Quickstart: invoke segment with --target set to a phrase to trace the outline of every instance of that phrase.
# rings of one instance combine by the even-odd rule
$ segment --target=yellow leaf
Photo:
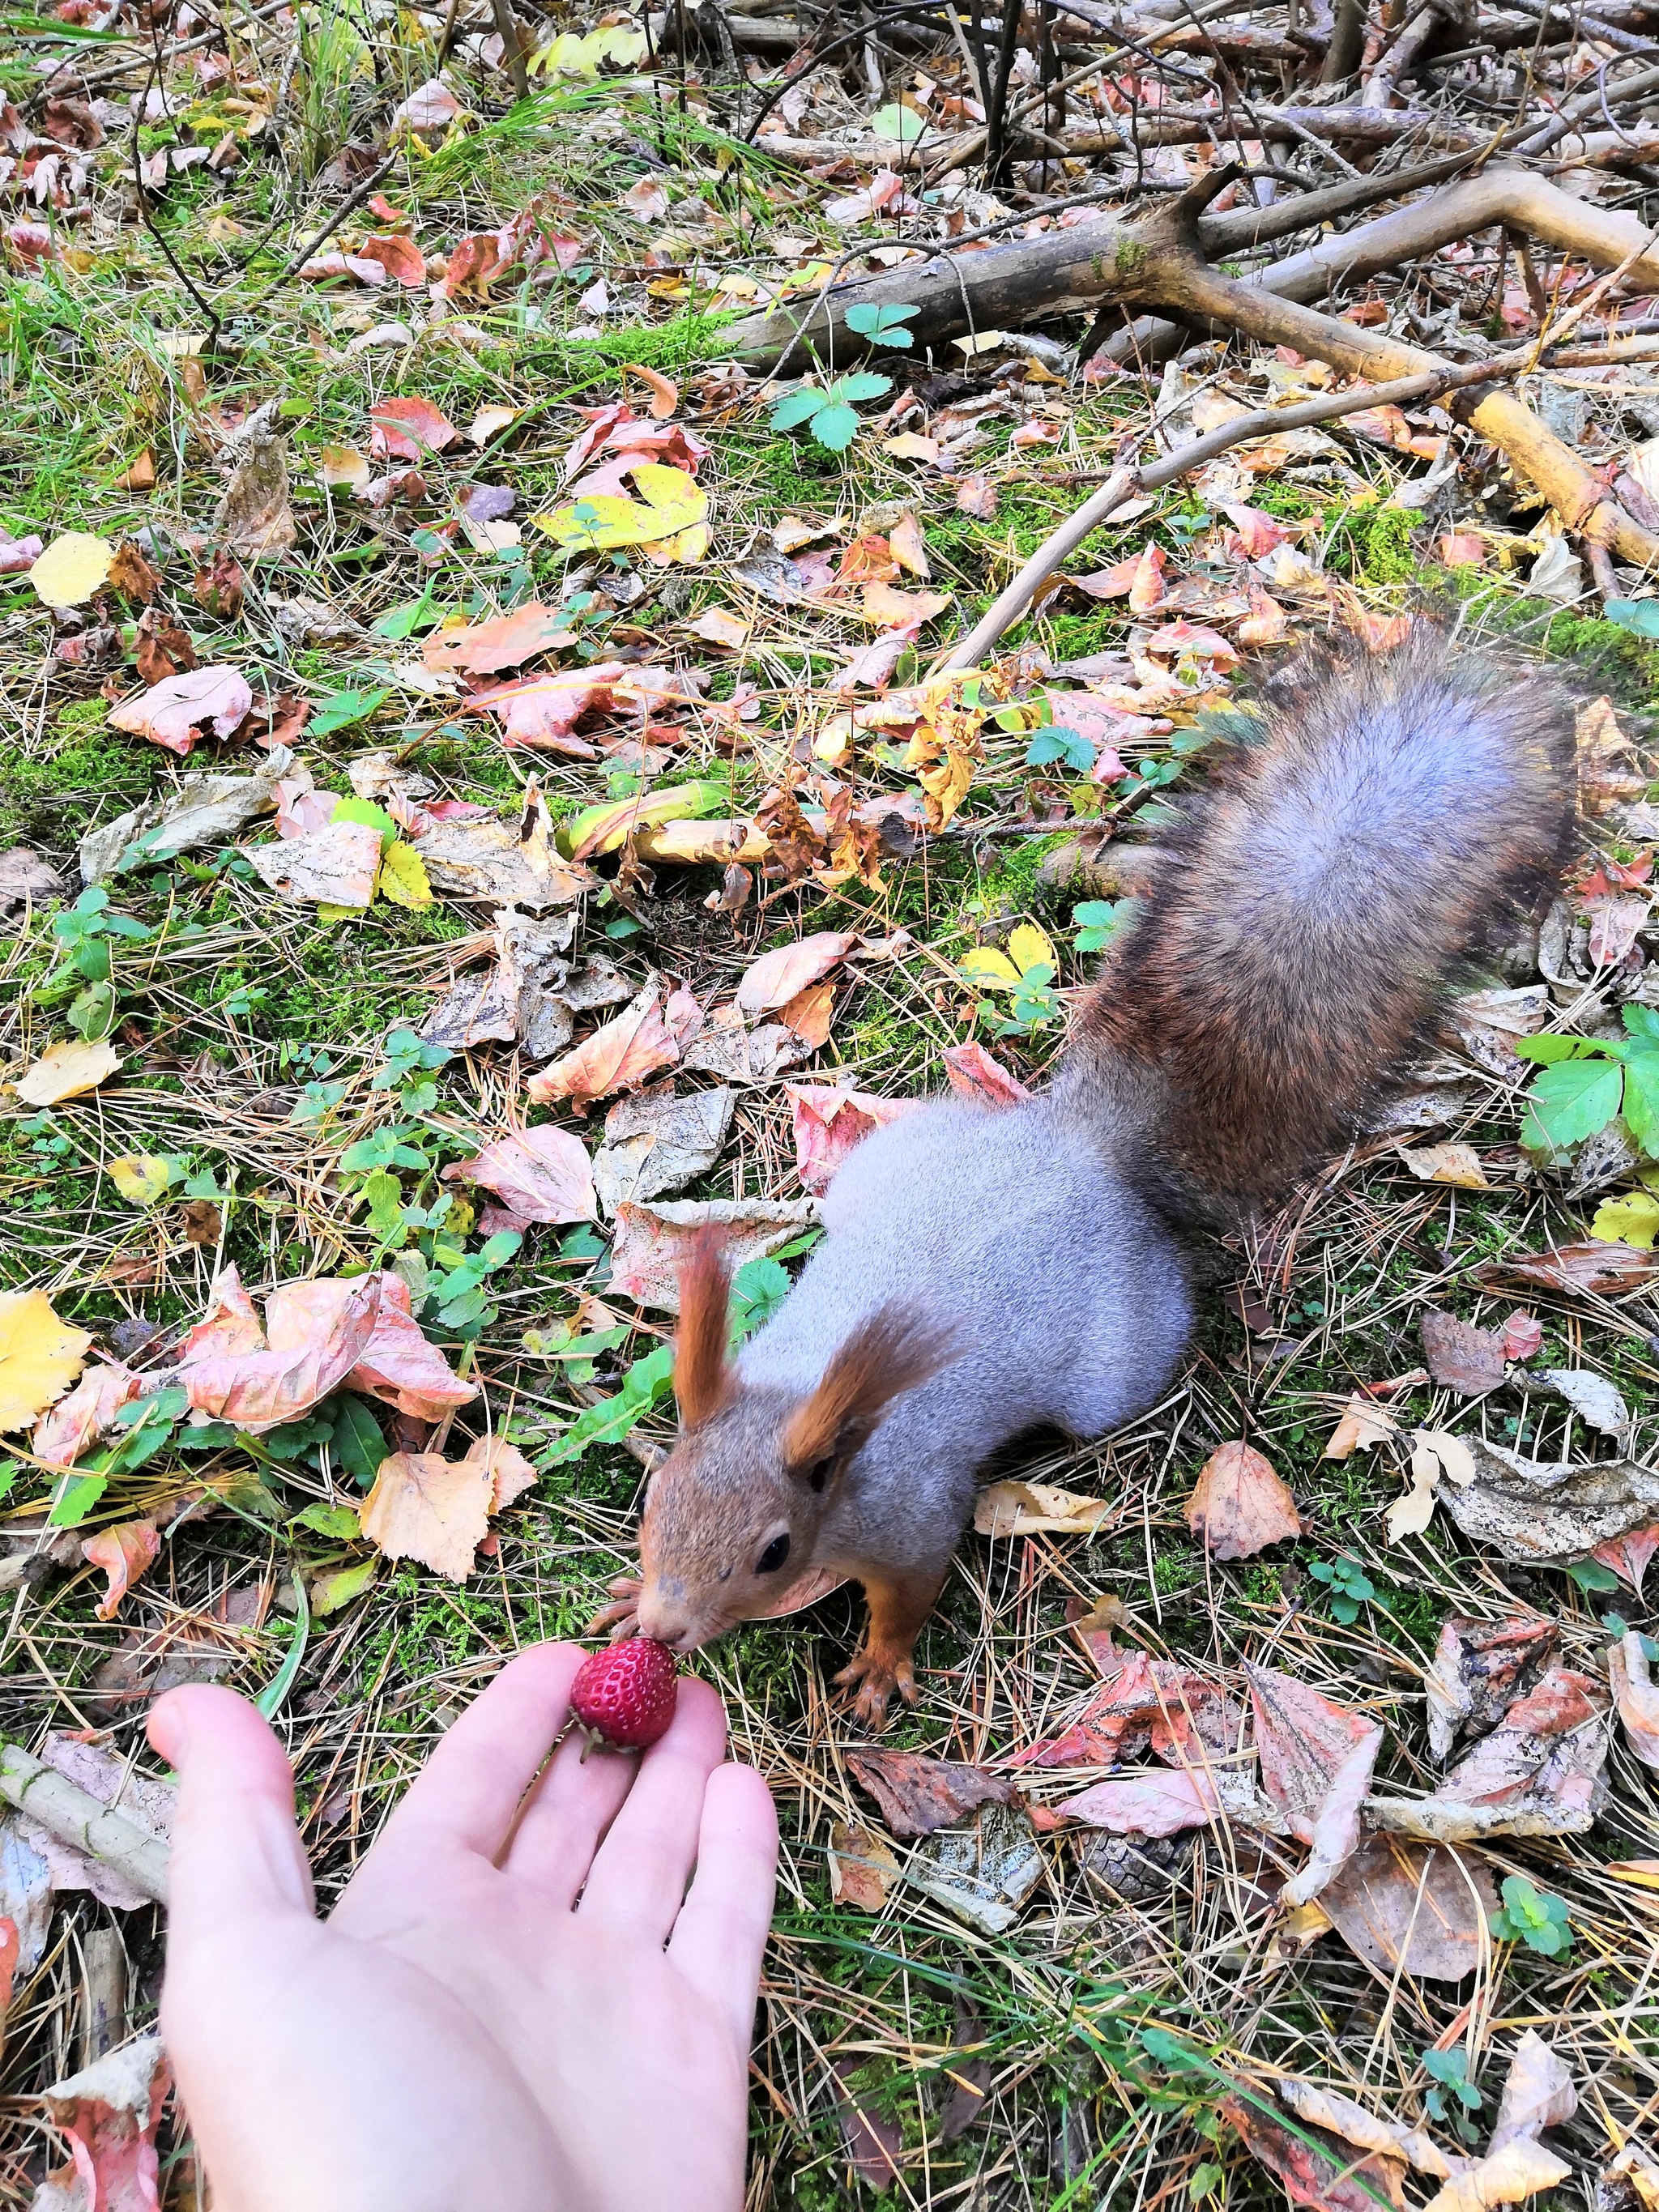
[[[550,514],[532,518],[536,526],[568,550],[603,550],[628,545],[651,544],[690,531],[703,522],[708,512],[708,495],[684,471],[653,462],[636,467],[632,478],[641,500],[599,492]]]
[[[61,607],[79,605],[91,598],[107,580],[114,556],[114,546],[108,541],[84,532],[67,532],[54,539],[34,561],[28,576],[40,599],[48,605]]]
[[[1401,1158],[1418,1178],[1462,1188],[1482,1189],[1490,1186],[1475,1149],[1465,1142],[1449,1142],[1422,1148],[1401,1147]]]
[[[1021,981],[1021,972],[1004,952],[991,947],[980,947],[969,953],[959,963],[960,971],[966,979],[986,988],[1012,989]]]
[[[1589,1232],[1594,1239],[1613,1243],[1622,1242],[1643,1250],[1652,1249],[1659,1226],[1659,1199],[1640,1190],[1619,1198],[1601,1202]]]
[[[1045,964],[1056,970],[1059,963],[1052,944],[1039,928],[1028,923],[1015,928],[1008,939],[1008,951],[1021,975],[1036,965]]]
[[[139,1207],[155,1205],[165,1194],[175,1177],[175,1170],[168,1159],[150,1156],[129,1156],[107,1162],[107,1171],[119,1194],[130,1204]]]
[[[995,1483],[978,1493],[974,1523],[976,1532],[992,1537],[1007,1537],[1045,1532],[1087,1534],[1115,1520],[1120,1508],[1110,1501],[1096,1499],[1050,1485],[1013,1480]]]
[[[319,922],[331,923],[343,921],[359,921],[363,919],[368,909],[319,902],[316,911]]]
[[[432,905],[434,900],[423,860],[416,849],[401,839],[393,842],[383,855],[376,888],[380,896],[404,908],[417,908]]]
[[[15,1085],[15,1096],[22,1103],[44,1108],[96,1088],[106,1078],[123,1066],[123,1060],[107,1042],[88,1043],[75,1039],[54,1045],[29,1068]]]
[[[43,1291],[23,1293],[0,1293],[0,1432],[9,1432],[30,1425],[61,1396],[79,1374],[92,1335],[63,1323]]]
[[[1356,1449],[1372,1449],[1398,1431],[1394,1418],[1375,1401],[1357,1395],[1351,1398],[1322,1455],[1331,1460],[1347,1459]]]

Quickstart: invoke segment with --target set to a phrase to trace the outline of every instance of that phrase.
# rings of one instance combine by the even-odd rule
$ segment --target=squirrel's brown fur
[[[842,1577],[860,1580],[871,1602],[871,1636],[846,1674],[862,1717],[878,1723],[893,1688],[911,1695],[910,1650],[971,1511],[976,1471],[1003,1442],[1037,1425],[1099,1435],[1155,1403],[1183,1353],[1194,1316],[1183,1231],[1276,1196],[1356,1134],[1432,1026],[1449,982],[1558,875],[1570,832],[1571,713],[1543,678],[1505,676],[1426,635],[1386,658],[1333,647],[1302,657],[1268,688],[1261,741],[1232,749],[1181,807],[1151,895],[1091,994],[1053,1089],[1012,1109],[939,1100],[895,1120],[860,1146],[825,1199],[826,1234],[781,1310],[729,1360],[724,1263],[711,1243],[699,1244],[685,1274],[677,1376],[684,1433],[653,1480],[641,1529],[641,1581],[619,1586],[615,1620],[690,1650],[738,1621],[787,1611]]]

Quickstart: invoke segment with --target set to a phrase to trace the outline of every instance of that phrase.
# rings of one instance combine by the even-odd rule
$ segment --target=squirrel
[[[978,1469],[1022,1431],[1054,1427],[1083,1439],[1105,1434],[1153,1405],[1177,1372],[1194,1323],[1195,1239],[1248,1220],[1346,1146],[1397,1091],[1450,989],[1558,881],[1571,839],[1572,713],[1547,679],[1500,670],[1421,627],[1390,655],[1343,642],[1316,645],[1263,687],[1263,735],[1229,744],[1160,843],[1157,872],[1085,994],[1051,1087],[1010,1107],[933,1099],[872,1133],[835,1175],[823,1206],[824,1236],[776,1314],[730,1357],[726,1263],[707,1232],[683,1270],[674,1376],[681,1434],[651,1479],[641,1527],[641,1577],[611,1584],[617,1601],[593,1624],[692,1651],[736,1624],[781,1611],[785,1591],[857,1579],[869,1602],[867,1640],[838,1680],[860,1721],[878,1729],[894,1690],[915,1702],[913,1650],[972,1511]]]

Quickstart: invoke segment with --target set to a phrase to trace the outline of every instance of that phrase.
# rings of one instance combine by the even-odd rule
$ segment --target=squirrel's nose
[[[677,1650],[692,1650],[699,1640],[683,1601],[659,1584],[648,1586],[640,1595],[637,1615],[639,1633]]]

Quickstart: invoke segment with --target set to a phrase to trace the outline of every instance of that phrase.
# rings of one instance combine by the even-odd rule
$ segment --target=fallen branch
[[[0,1746],[0,1798],[66,1844],[120,1873],[133,1887],[159,1904],[167,1903],[169,1852],[166,1843],[98,1800],[16,1745]]]
[[[1521,373],[1534,364],[1536,349],[1528,347],[1500,362],[1468,364],[1431,374],[1422,374],[1283,408],[1261,410],[1233,419],[1159,462],[1119,469],[1032,554],[968,636],[935,664],[943,672],[976,666],[1024,611],[1038,590],[1083,541],[1127,501],[1167,485],[1233,447],[1271,435],[1327,422],[1364,410],[1407,404],[1437,398],[1460,386]]]

